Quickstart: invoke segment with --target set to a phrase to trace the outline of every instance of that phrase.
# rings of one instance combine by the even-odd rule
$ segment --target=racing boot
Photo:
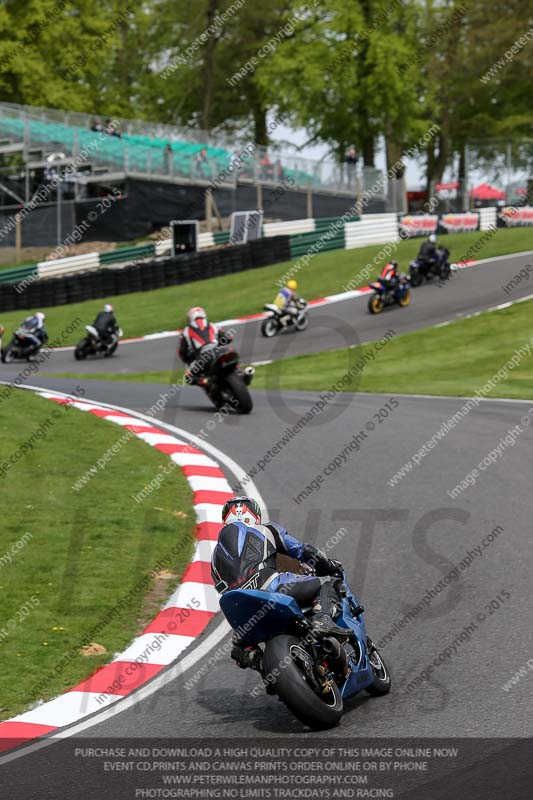
[[[344,641],[350,638],[350,632],[345,628],[338,626],[328,614],[320,610],[314,610],[310,619],[311,629],[314,634],[319,638],[328,637],[332,636],[342,641]]]

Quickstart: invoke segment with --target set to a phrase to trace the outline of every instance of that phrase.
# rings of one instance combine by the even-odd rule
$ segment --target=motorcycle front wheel
[[[391,687],[391,677],[390,672],[386,664],[378,650],[369,637],[367,643],[369,654],[369,659],[372,669],[374,675],[374,679],[373,683],[366,687],[366,692],[372,696],[382,696],[388,693]]]
[[[423,280],[423,276],[417,268],[416,270],[411,271],[409,276],[410,280],[411,286],[416,288],[416,287],[420,286]]]
[[[313,673],[317,666],[312,657],[305,649],[297,637],[288,635],[279,635],[266,643],[263,659],[263,676],[281,700],[294,715],[298,719],[313,730],[330,729],[339,723],[343,713],[343,701],[338,685],[330,679],[326,691],[320,691],[313,677]]]
[[[111,357],[115,352],[118,346],[118,341],[114,343],[105,351],[104,356],[107,357]]]
[[[408,288],[404,295],[400,298],[398,298],[398,303],[401,307],[405,307],[409,305],[411,300],[411,292]]]
[[[446,280],[450,278],[451,272],[451,268],[449,263],[448,262],[444,262],[440,267],[439,274],[440,278],[444,280]]]
[[[267,338],[271,338],[277,334],[279,327],[277,322],[274,317],[269,317],[264,319],[261,325],[261,334]]]
[[[309,322],[309,316],[307,312],[306,312],[297,317],[294,324],[296,329],[301,332],[305,330],[308,326]]]
[[[226,382],[227,387],[230,393],[236,402],[234,409],[240,414],[246,414],[250,413],[253,407],[252,399],[249,390],[240,376],[236,373],[233,373],[227,377]]]
[[[384,302],[382,297],[377,294],[373,294],[368,303],[368,308],[371,314],[378,314],[383,310],[384,306]]]
[[[1,361],[4,363],[11,363],[14,359],[14,348],[12,343],[8,344],[2,351],[1,356]]]

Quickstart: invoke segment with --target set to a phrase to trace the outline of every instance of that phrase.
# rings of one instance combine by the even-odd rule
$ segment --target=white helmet
[[[104,312],[110,313],[114,312],[114,306],[111,304],[106,304],[104,307]]]
[[[436,235],[435,233],[431,233],[429,236],[429,242],[434,243],[432,244],[436,243],[437,239]]]
[[[45,314],[42,312],[36,312],[35,316],[39,323],[43,323],[45,319]]]
[[[201,307],[192,307],[188,312],[188,323],[199,328],[200,330],[204,330],[207,324],[207,316],[205,310]]]

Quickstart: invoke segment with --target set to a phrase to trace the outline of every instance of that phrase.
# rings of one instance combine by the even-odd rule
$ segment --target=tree
[[[373,0],[361,0],[348,4],[341,0],[317,0],[315,9],[305,17],[305,24],[298,28],[293,38],[284,42],[261,68],[260,79],[269,100],[293,125],[306,127],[313,141],[327,142],[341,160],[347,146],[356,142],[362,150],[365,165],[373,167],[378,136],[387,135],[387,155],[390,167],[394,165],[403,151],[417,136],[419,112],[415,85],[402,79],[396,69],[397,61],[405,52],[404,28],[411,24],[409,14],[398,2],[385,9]],[[300,3],[294,3],[293,13],[298,13]]]

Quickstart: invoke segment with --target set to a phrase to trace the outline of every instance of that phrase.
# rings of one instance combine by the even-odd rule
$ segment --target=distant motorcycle
[[[398,305],[402,307],[406,307],[410,304],[411,294],[409,277],[402,274],[395,288],[391,289],[381,278],[370,284],[370,288],[374,290],[368,302],[368,308],[371,314],[379,314],[386,306]]]
[[[362,690],[373,696],[386,695],[391,689],[391,677],[388,667],[366,631],[363,615],[364,610],[358,603],[346,582],[346,576],[342,573],[340,614],[334,621],[347,632],[342,641],[335,637],[317,637],[313,633],[309,618],[310,609],[302,609],[294,598],[282,593],[240,588],[224,592],[220,598],[220,607],[229,624],[238,632],[246,631],[246,662],[243,666],[259,671],[267,694],[276,695],[299,720],[314,730],[333,728],[343,716],[344,702]]]
[[[38,324],[33,324],[31,320],[25,320],[18,329],[14,332],[12,340],[6,347],[2,349],[1,360],[4,363],[9,363],[16,359],[21,359],[30,360],[37,354],[44,344],[41,340],[35,333],[38,329]]]
[[[239,354],[230,346],[220,346],[214,343],[209,343],[202,348],[197,360],[201,363],[203,375],[207,382],[205,388],[206,393],[217,409],[229,405],[236,412],[242,414],[249,414],[254,406],[248,387],[251,382],[255,371],[253,367],[249,366],[242,369],[239,365]]]
[[[268,312],[268,316],[263,320],[261,327],[262,335],[268,338],[274,337],[279,332],[290,328],[294,328],[298,331],[303,331],[308,327],[309,321],[309,315],[307,309],[307,302],[300,298],[295,304],[298,312],[296,315],[288,314],[285,310],[281,309],[275,304],[265,304],[264,309]]]
[[[123,335],[123,331],[119,327],[116,331],[109,339],[103,340],[97,329],[91,325],[86,325],[85,327],[87,334],[76,346],[74,353],[75,360],[83,360],[90,356],[96,356],[111,357],[115,352],[119,343],[119,338]]]
[[[429,281],[436,277],[445,280],[449,279],[451,275],[451,266],[449,262],[450,251],[444,247],[440,246],[436,248],[436,256],[435,260],[429,263],[423,260],[417,258],[410,262],[409,269],[410,284],[414,287],[420,286],[424,279]]]

